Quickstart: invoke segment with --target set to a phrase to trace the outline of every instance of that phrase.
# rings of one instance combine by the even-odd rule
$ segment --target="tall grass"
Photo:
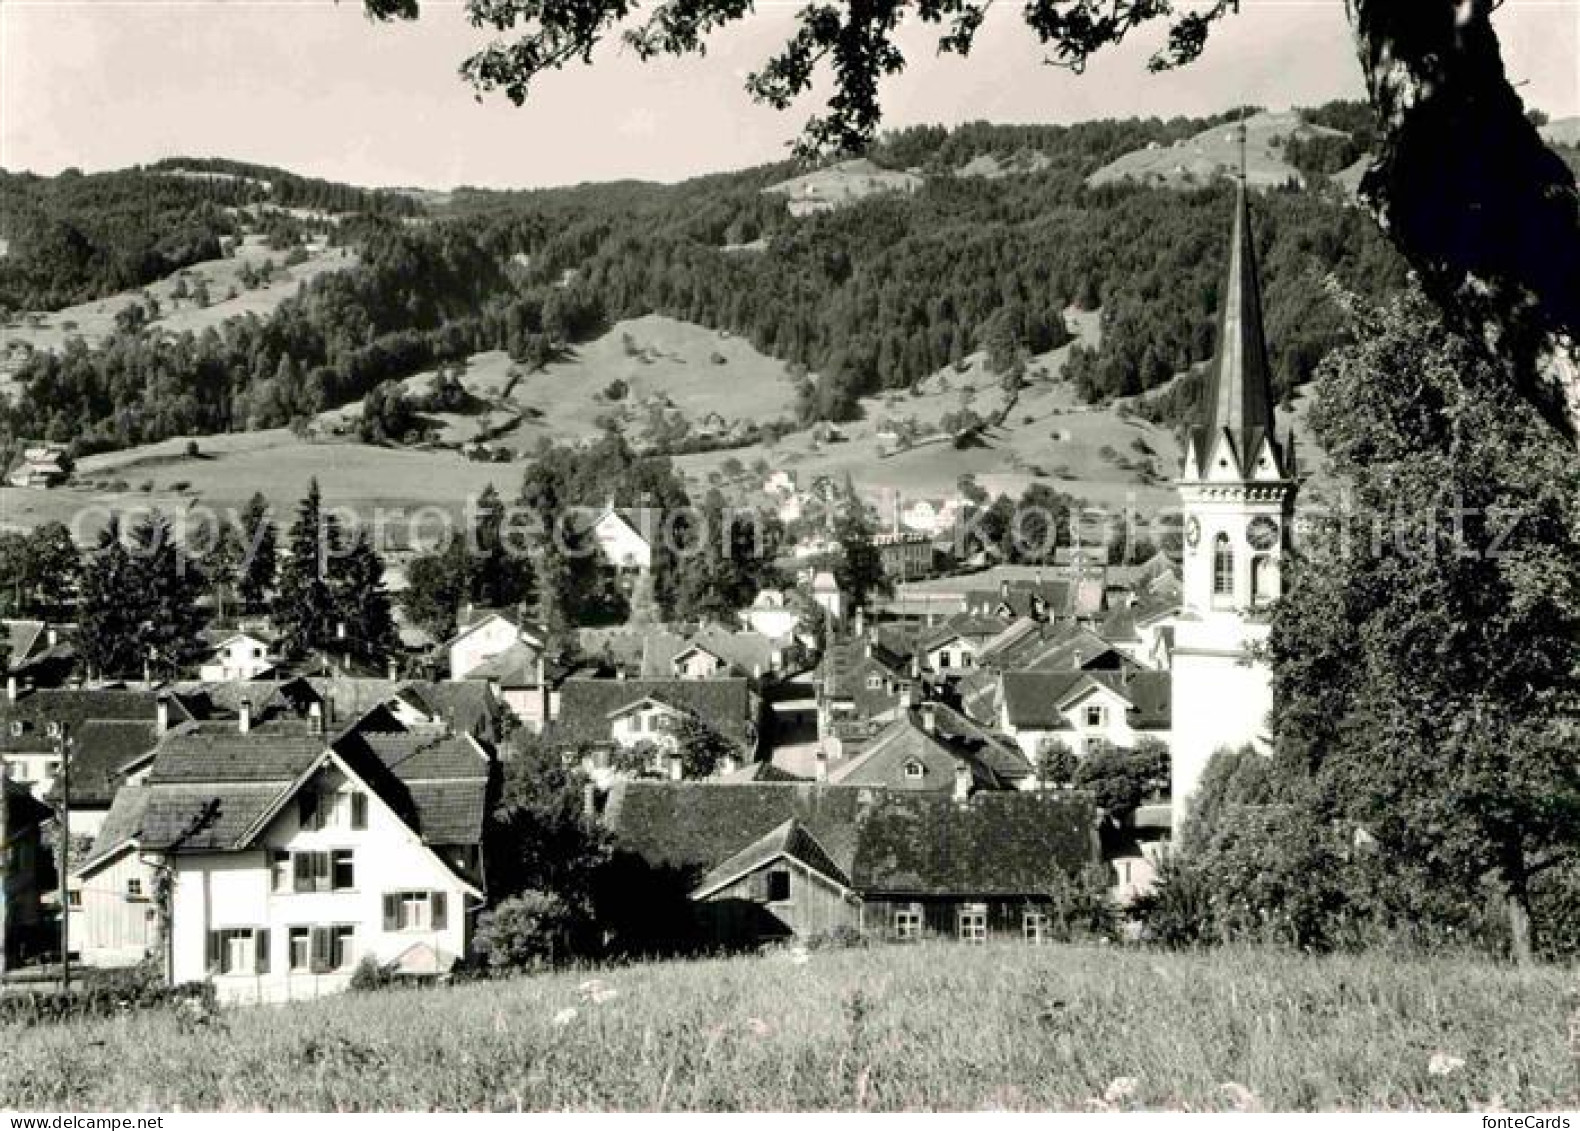
[[[1569,1044],[1571,976],[1553,968],[1525,971],[1458,958],[1304,957],[1252,949],[1178,955],[1096,948],[941,945],[639,965],[599,972],[602,987],[583,986],[589,975],[568,973],[440,989],[353,995],[297,1005],[224,1011],[211,1019],[164,1013],[1,1032],[0,1105],[31,1109],[1088,1109],[1101,1107],[1323,1109],[1506,1107],[1523,1111],[1580,1106],[1579,1062]]]

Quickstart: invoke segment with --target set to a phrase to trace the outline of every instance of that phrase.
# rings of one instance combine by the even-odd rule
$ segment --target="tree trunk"
[[[1498,0],[1345,0],[1379,129],[1379,148],[1362,182],[1361,195],[1431,295],[1456,326],[1516,365],[1523,395],[1537,403],[1546,417],[1572,437],[1580,432],[1580,204],[1574,177],[1565,163],[1545,146],[1506,77],[1491,17]]]

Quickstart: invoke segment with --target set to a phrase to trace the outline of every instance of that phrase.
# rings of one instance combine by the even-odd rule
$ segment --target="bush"
[[[349,984],[351,990],[361,992],[381,990],[391,985],[394,980],[391,974],[371,955],[364,955],[356,966]]]
[[[185,456],[189,459],[196,459],[201,455],[199,442],[195,439],[188,439],[185,444]]]
[[[117,1016],[127,1012],[169,1009],[192,1005],[205,1014],[214,1010],[214,990],[211,983],[200,982],[168,987],[146,974],[143,967],[110,976],[89,987],[68,991],[28,992],[0,995],[0,1025],[24,1026],[64,1023]]]
[[[1109,865],[1092,863],[1072,875],[1066,875],[1050,890],[1049,917],[1050,933],[1057,941],[1068,941],[1115,938],[1117,934],[1118,913],[1111,895],[1113,877]]]
[[[528,890],[516,896],[509,897],[479,917],[475,944],[480,956],[492,971],[530,969],[551,964],[567,955],[568,945],[580,918],[560,896],[542,891]]]
[[[869,946],[869,940],[858,927],[847,925],[842,925],[812,933],[803,940],[807,949],[813,951],[863,948]]]

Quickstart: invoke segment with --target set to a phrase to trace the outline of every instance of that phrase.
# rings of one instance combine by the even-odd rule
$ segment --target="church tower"
[[[1242,156],[1225,284],[1220,299],[1216,345],[1204,422],[1189,432],[1178,488],[1182,510],[1184,545],[1182,610],[1176,625],[1172,664],[1172,788],[1174,829],[1179,830],[1187,803],[1213,753],[1221,747],[1268,746],[1272,700],[1271,671],[1264,661],[1252,661],[1249,650],[1268,638],[1268,605],[1281,594],[1281,569],[1297,485],[1291,444],[1281,444],[1275,433],[1270,367],[1263,328],[1261,298]]]

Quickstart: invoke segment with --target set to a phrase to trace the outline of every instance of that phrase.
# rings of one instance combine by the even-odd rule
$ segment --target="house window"
[[[884,683],[883,677],[878,673],[872,673],[868,675],[866,685],[869,690],[878,690],[882,688]]]
[[[1084,711],[1085,724],[1087,728],[1101,728],[1105,722],[1105,708],[1101,705],[1093,704],[1086,707]]]
[[[925,774],[925,767],[920,761],[912,760],[905,763],[904,768],[904,774],[907,780],[919,780],[923,778]]]
[[[82,892],[79,890],[69,890],[67,894],[67,904],[69,908],[80,909],[82,905]]]
[[[310,939],[311,931],[309,927],[290,927],[288,934],[288,952],[289,968],[291,972],[308,972],[311,967]]]
[[[1230,538],[1226,533],[1219,533],[1214,540],[1213,563],[1213,597],[1232,597],[1234,590],[1234,561]]]
[[[987,937],[987,916],[985,904],[968,904],[962,907],[958,915],[958,934],[961,941],[976,943],[985,942]]]
[[[1023,937],[1028,943],[1039,944],[1048,941],[1049,933],[1049,917],[1047,913],[1039,911],[1029,910],[1023,913]]]
[[[130,900],[138,900],[142,899],[144,894],[142,882],[140,878],[133,877],[127,879],[125,885],[126,897]]]
[[[921,910],[914,905],[904,909],[897,909],[894,913],[894,936],[897,941],[917,941],[921,936],[923,918]]]
[[[327,973],[347,968],[353,962],[355,929],[348,925],[311,927],[309,969],[314,973]]]
[[[447,898],[444,892],[414,892],[387,893],[383,898],[383,925],[386,932],[424,930],[444,930],[447,925]]]
[[[947,669],[951,666],[951,654],[947,651],[943,651],[938,654],[938,666],[940,670]]]
[[[208,969],[210,973],[224,975],[268,973],[269,966],[268,932],[250,928],[227,928],[210,931],[208,935]]]
[[[1277,573],[1272,555],[1262,554],[1254,557],[1251,564],[1251,602],[1254,608],[1265,605],[1277,596]]]
[[[24,734],[25,725],[23,721],[19,720],[13,720],[10,724],[10,733],[12,737],[20,737]]]
[[[791,883],[790,872],[781,869],[769,872],[766,878],[766,884],[767,898],[769,902],[782,902],[790,899]]]
[[[352,850],[346,849],[333,850],[332,857],[332,886],[334,891],[341,891],[352,890],[355,886],[355,878],[353,856]]]
[[[292,891],[292,858],[289,852],[282,850],[270,850],[271,890],[277,893]]]
[[[367,795],[361,792],[350,793],[350,826],[352,830],[366,830],[368,819],[368,800]]]
[[[61,732],[61,724],[57,721],[49,721],[46,725],[46,733],[51,737],[58,737]]]

